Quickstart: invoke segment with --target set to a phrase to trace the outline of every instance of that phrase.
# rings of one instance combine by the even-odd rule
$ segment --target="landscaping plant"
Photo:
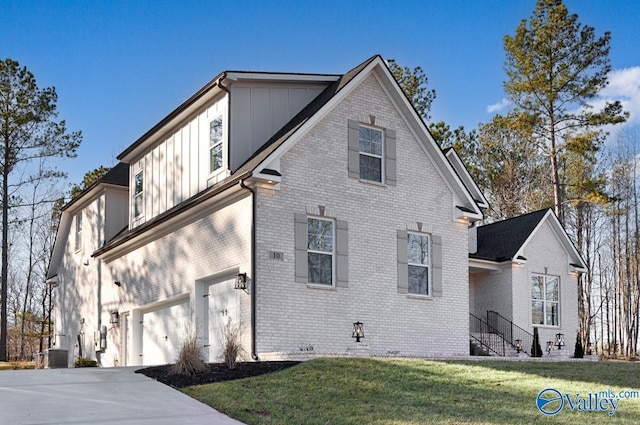
[[[191,335],[185,339],[180,348],[178,356],[174,365],[172,365],[172,373],[183,375],[193,375],[206,369],[206,365],[204,361],[202,350],[202,346],[194,332],[189,334]]]

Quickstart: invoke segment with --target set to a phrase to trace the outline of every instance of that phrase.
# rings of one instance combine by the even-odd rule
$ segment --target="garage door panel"
[[[180,346],[189,333],[188,327],[190,315],[189,303],[187,299],[182,301],[165,306],[143,313],[142,318],[142,341],[143,345],[142,349],[143,365],[165,364],[174,362],[178,355]]]

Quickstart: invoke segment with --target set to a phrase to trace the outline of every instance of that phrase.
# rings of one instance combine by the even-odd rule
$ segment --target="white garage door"
[[[143,313],[141,318],[142,332],[142,365],[157,365],[161,364],[174,363],[178,355],[180,347],[184,340],[190,333],[189,325],[190,313],[189,303],[188,299],[183,299]]]
[[[233,325],[238,325],[239,317],[239,291],[234,289],[235,277],[213,283],[209,285],[204,300],[204,311],[207,312],[205,325],[207,330],[206,334],[208,339],[205,345],[208,350],[208,357],[210,362],[218,362],[223,360],[222,353],[223,335],[224,329],[229,321]]]

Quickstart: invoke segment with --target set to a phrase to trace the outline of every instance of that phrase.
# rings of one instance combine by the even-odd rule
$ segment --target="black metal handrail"
[[[528,355],[531,355],[531,349],[533,341],[533,335],[526,330],[516,325],[511,321],[498,313],[494,311],[487,311],[487,323],[492,328],[503,335],[505,340],[514,348],[516,348],[516,340],[520,340],[522,352]]]
[[[489,350],[503,357],[505,356],[505,343],[504,336],[500,334],[497,330],[493,328],[485,321],[471,313],[469,313],[469,329],[470,337]]]

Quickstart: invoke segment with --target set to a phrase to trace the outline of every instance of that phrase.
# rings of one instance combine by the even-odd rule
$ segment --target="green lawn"
[[[322,359],[312,360],[278,373],[243,380],[184,388],[185,393],[247,424],[317,424],[326,425],[349,424],[521,424],[542,423],[565,424],[638,424],[640,420],[640,399],[621,399],[614,416],[601,412],[571,411],[567,404],[556,416],[546,417],[536,408],[536,397],[542,389],[553,387],[564,393],[585,395],[603,390],[640,390],[640,365],[636,363],[612,362],[549,363],[545,362],[390,360],[365,359]]]

